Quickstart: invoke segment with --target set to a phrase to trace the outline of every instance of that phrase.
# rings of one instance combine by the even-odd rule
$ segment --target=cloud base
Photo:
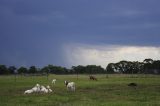
[[[96,45],[78,44],[69,44],[64,46],[64,54],[66,62],[69,65],[67,66],[86,65],[100,65],[104,68],[106,67],[108,63],[113,63],[118,62],[122,60],[133,61],[138,61],[142,62],[143,60],[147,58],[151,58],[155,60],[156,60],[160,59],[160,47],[146,46],[133,46],[115,45]]]

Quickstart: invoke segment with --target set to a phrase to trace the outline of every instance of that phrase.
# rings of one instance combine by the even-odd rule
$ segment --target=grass
[[[160,106],[160,76],[154,75],[133,75],[135,76],[127,75],[110,75],[107,79],[105,75],[95,75],[98,79],[98,81],[93,81],[89,80],[88,75],[79,75],[78,81],[76,75],[50,75],[48,81],[45,76],[17,76],[16,81],[14,76],[0,76],[0,106]],[[26,89],[29,89],[33,87],[36,83],[38,83],[42,85],[50,85],[53,91],[55,92],[48,94],[31,94],[25,95],[23,94]],[[76,84],[76,92],[68,92],[64,84],[64,80],[74,81]],[[134,82],[138,84],[137,88],[128,87],[127,84],[131,82]],[[57,80],[56,85],[52,85],[51,84],[51,80],[54,78],[58,79]]]

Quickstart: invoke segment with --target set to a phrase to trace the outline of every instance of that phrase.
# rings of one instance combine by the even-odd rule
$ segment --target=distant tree
[[[100,66],[92,65],[88,65],[84,68],[86,68],[85,71],[86,69],[87,73],[91,74],[104,73],[105,73],[105,70]]]
[[[140,70],[139,73],[144,73],[144,63],[142,62],[140,62],[139,66]]]
[[[55,71],[55,66],[51,65],[46,66],[44,68],[46,73],[55,73],[56,69]]]
[[[129,72],[128,68],[129,62],[127,61],[120,61],[118,64],[118,66],[120,70],[121,73],[129,73],[128,70]]]
[[[121,68],[121,66],[119,62],[114,64],[116,74],[117,73],[121,73],[122,75],[123,71]]]
[[[142,71],[142,64],[140,62],[137,61],[132,63],[133,64],[132,73],[133,74],[137,73],[141,73]]]
[[[101,66],[91,65],[84,66],[80,65],[76,66],[72,66],[72,69],[70,71],[71,73],[80,74],[93,74],[102,73],[106,73],[106,69],[105,71]]]
[[[106,67],[107,72],[112,73],[113,72],[120,73],[133,74],[138,73],[142,73],[144,68],[143,69],[144,64],[137,61],[136,62],[126,61],[124,61],[124,60],[117,63],[112,64],[114,63],[107,64],[109,65]]]
[[[4,74],[8,74],[9,73],[7,67],[4,65],[0,65],[0,75]]]
[[[8,70],[10,74],[14,74],[16,70],[16,67],[14,66],[10,66],[9,65]]]
[[[42,72],[47,74],[48,73],[50,72],[50,68],[49,70],[48,66],[46,66],[41,69]]]
[[[152,64],[153,66],[152,65],[153,69],[153,73],[156,74],[160,74],[160,60],[156,60],[158,61],[154,61]]]
[[[85,66],[79,65],[77,66],[72,66],[72,71],[73,69],[75,73],[77,73],[81,74],[85,73]]]
[[[59,66],[49,65],[45,67],[48,67],[49,73],[56,74],[67,74],[69,72],[67,68]]]
[[[17,70],[18,74],[23,74],[28,72],[27,68],[23,67],[21,67]]]
[[[153,69],[152,71],[153,67],[152,63],[153,63],[150,59],[146,59],[142,62],[144,62],[144,73],[147,74],[153,74]]]
[[[107,74],[111,74],[114,73],[114,64],[113,63],[109,63],[106,68],[107,72]]]
[[[46,73],[47,77],[47,81],[48,79],[48,78],[50,71],[51,65],[49,65],[44,67],[40,70],[44,73]]]
[[[159,62],[160,63],[159,59],[158,61],[153,61],[153,65],[152,63],[153,66],[151,66],[155,69],[159,69],[160,68],[159,64],[160,66]]]
[[[146,59],[142,62],[146,64],[148,63],[152,64],[153,63],[153,59],[147,58],[149,59]]]
[[[33,74],[37,72],[37,68],[35,66],[31,66],[29,69],[29,73],[32,73]]]

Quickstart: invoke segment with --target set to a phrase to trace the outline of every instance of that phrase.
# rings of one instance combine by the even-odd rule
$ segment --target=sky
[[[45,66],[49,64],[61,66],[68,67],[68,68],[75,65],[100,65],[105,68],[108,63],[117,62],[122,60],[135,61],[142,61],[146,58],[151,58],[155,60],[160,60],[160,41],[159,43],[160,35],[160,1],[158,0],[0,0],[0,64],[4,64],[8,66],[13,65],[18,67],[23,66],[29,67],[33,65],[39,67]]]

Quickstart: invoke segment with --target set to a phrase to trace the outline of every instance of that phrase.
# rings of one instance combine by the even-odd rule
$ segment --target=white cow
[[[31,89],[29,90],[27,90],[23,93],[25,94],[29,94],[33,93],[33,90]]]
[[[52,90],[49,85],[45,88],[47,88],[49,93],[53,91]]]
[[[36,86],[32,88],[33,92],[40,92],[40,85],[38,84],[36,84]]]
[[[52,90],[49,85],[45,88],[43,85],[41,86],[38,84],[36,84],[33,88],[25,91],[24,94],[30,94],[35,92],[36,93],[42,92],[43,93],[48,93],[52,92]]]
[[[44,93],[48,93],[49,92],[48,89],[43,86],[42,85],[40,91]]]
[[[75,91],[76,87],[75,86],[75,82],[71,82],[65,81],[65,85],[66,85],[68,91]]]
[[[25,91],[24,94],[30,94],[36,92],[40,92],[40,85],[38,84],[36,84],[33,88]]]

